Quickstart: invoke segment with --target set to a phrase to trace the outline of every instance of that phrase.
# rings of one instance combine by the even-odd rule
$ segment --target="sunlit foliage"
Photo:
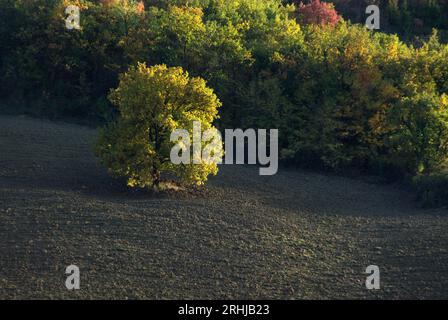
[[[119,86],[111,92],[110,99],[120,112],[117,120],[102,129],[96,149],[103,164],[115,175],[126,177],[128,186],[133,187],[149,187],[158,188],[161,180],[161,174],[169,172],[175,174],[185,182],[200,185],[207,180],[208,175],[217,173],[217,164],[204,161],[194,165],[192,161],[188,164],[173,164],[170,160],[170,153],[174,144],[170,139],[171,133],[177,129],[186,129],[193,135],[193,121],[200,121],[202,131],[212,128],[212,123],[216,119],[220,103],[213,90],[207,87],[204,80],[196,77],[190,78],[188,73],[179,68],[169,68],[164,65],[157,65],[149,68],[144,64],[138,64],[137,67],[132,67],[125,73],[121,75]]]
[[[175,0],[120,1],[54,0],[3,0],[0,12],[0,38],[2,42],[0,60],[2,99],[29,105],[27,110],[35,110],[43,105],[45,114],[112,119],[118,114],[107,99],[107,91],[118,86],[118,75],[139,62],[145,62],[148,66],[164,64],[170,67],[181,67],[191,75],[203,78],[221,100],[220,118],[215,124],[220,128],[279,128],[282,160],[300,165],[345,172],[356,171],[405,176],[440,171],[446,163],[446,96],[448,92],[448,47],[440,42],[438,33],[414,43],[405,42],[396,35],[369,31],[361,24],[352,24],[346,19],[337,20],[338,13],[322,2],[326,12],[331,11],[330,20],[324,20],[301,7],[318,23],[307,23],[296,14],[301,10],[298,6],[279,0]],[[69,3],[81,6],[81,30],[66,30],[64,9]],[[336,8],[345,8],[343,1],[335,1]],[[413,6],[407,9],[418,15]]]

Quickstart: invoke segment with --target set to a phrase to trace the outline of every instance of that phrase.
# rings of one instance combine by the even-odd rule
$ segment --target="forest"
[[[444,0],[379,0],[372,1],[366,0],[337,0],[332,1],[344,16],[357,23],[362,23],[364,19],[363,13],[366,6],[370,4],[376,4],[383,9],[382,14],[382,21],[383,25],[382,30],[391,33],[398,33],[404,40],[411,41],[418,37],[424,37],[431,32],[432,28],[437,28],[446,39],[446,32],[448,29],[448,2]]]
[[[392,181],[405,181],[412,184],[424,204],[430,206],[446,205],[448,197],[447,161],[448,151],[448,46],[445,42],[448,28],[448,1],[423,0],[419,1],[393,0],[368,1],[348,0],[329,1],[233,0],[155,0],[151,1],[115,0],[90,1],[84,0],[0,0],[0,105],[4,112],[24,112],[28,114],[56,118],[82,119],[96,125],[116,120],[117,111],[108,97],[110,90],[118,86],[120,74],[139,63],[180,67],[190,75],[203,78],[222,103],[216,123],[217,128],[278,128],[280,157],[282,164],[349,175],[375,174]],[[381,9],[381,29],[372,31],[365,27],[365,7],[374,2]],[[68,30],[65,25],[66,9],[70,4],[80,7],[80,29]]]

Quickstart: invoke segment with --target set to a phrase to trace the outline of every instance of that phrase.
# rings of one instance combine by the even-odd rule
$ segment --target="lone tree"
[[[111,123],[101,130],[96,147],[96,154],[113,175],[126,177],[128,186],[133,187],[148,187],[159,188],[162,172],[169,172],[179,177],[182,181],[197,185],[201,185],[206,181],[209,174],[217,174],[217,164],[204,161],[198,163],[174,164],[170,161],[170,151],[177,141],[171,142],[170,137],[172,132],[177,129],[185,129],[191,141],[193,131],[193,121],[200,122],[202,132],[213,127],[212,123],[218,116],[218,109],[221,104],[213,90],[207,87],[205,80],[197,77],[191,78],[181,67],[169,68],[165,65],[159,65],[148,67],[143,63],[139,63],[136,67],[131,67],[128,71],[120,76],[119,86],[111,91],[109,98],[114,105],[118,107],[119,113],[117,120]],[[190,141],[180,141],[186,145],[190,145]]]

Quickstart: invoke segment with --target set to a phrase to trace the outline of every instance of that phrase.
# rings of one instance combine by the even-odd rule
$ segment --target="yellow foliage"
[[[185,129],[192,135],[192,129],[193,121],[200,121],[202,130],[213,128],[212,123],[218,116],[218,109],[221,104],[213,90],[207,87],[205,81],[200,78],[192,78],[180,67],[169,68],[165,65],[157,65],[149,68],[143,63],[139,63],[136,67],[132,67],[125,73],[120,76],[120,83],[118,87],[110,92],[109,98],[119,109],[120,115],[117,120],[101,130],[96,149],[98,156],[114,175],[126,177],[128,186],[133,187],[157,187],[162,173],[170,172],[176,175],[185,182],[200,185],[206,181],[209,174],[216,174],[218,170],[216,163],[184,164],[176,165],[170,162],[170,151],[174,144],[170,139],[170,134],[177,129]]]

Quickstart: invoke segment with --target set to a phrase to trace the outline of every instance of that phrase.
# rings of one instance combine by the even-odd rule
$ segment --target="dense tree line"
[[[405,175],[426,174],[440,170],[445,164],[448,148],[448,47],[440,42],[436,32],[426,41],[416,46],[403,41],[396,35],[368,31],[362,24],[352,24],[341,18],[336,24],[313,24],[302,19],[296,6],[276,0],[148,0],[143,2],[127,0],[90,1],[82,0],[1,0],[0,17],[0,93],[2,100],[28,106],[28,110],[73,116],[104,118],[113,117],[112,109],[106,97],[110,89],[117,86],[119,73],[140,62],[150,65],[165,64],[172,67],[181,67],[192,75],[204,78],[222,102],[218,127],[238,127],[279,128],[281,156],[285,162],[340,171],[353,170]],[[66,30],[64,9],[71,3],[81,7],[81,30]],[[334,1],[337,8],[349,5],[349,1]],[[446,23],[445,10],[441,13],[440,28]],[[445,8],[446,2],[438,1],[438,8]]]
[[[382,22],[381,31],[393,33],[397,33],[404,39],[410,41],[414,41],[416,37],[424,37],[430,34],[432,29],[436,28],[440,30],[446,40],[446,33],[448,30],[448,0],[331,0],[330,2],[334,3],[337,9],[345,18],[357,23],[363,23],[365,20],[365,8],[371,4],[375,4],[379,6],[381,13],[381,18]]]

